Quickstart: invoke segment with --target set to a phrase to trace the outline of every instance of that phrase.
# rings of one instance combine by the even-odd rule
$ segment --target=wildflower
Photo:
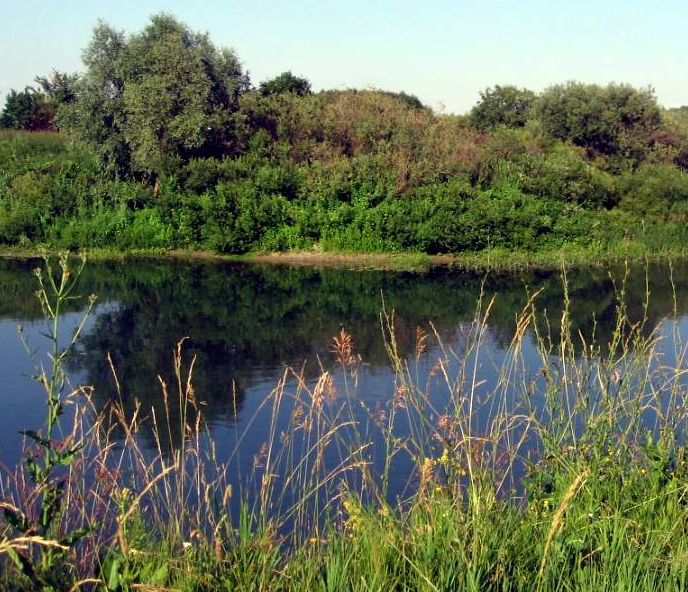
[[[449,449],[445,448],[442,455],[438,460],[437,462],[442,465],[448,465],[450,462]]]
[[[374,412],[374,417],[377,424],[380,425],[384,424],[387,418],[386,412],[381,406],[379,400],[376,404]]]
[[[116,488],[118,480],[121,479],[121,472],[115,469],[109,469],[103,466],[97,466],[94,470],[94,476],[97,483],[107,492],[111,492]]]
[[[298,406],[292,413],[292,421],[294,425],[297,429],[303,427],[302,420],[305,414],[304,410],[302,406]]]
[[[417,360],[424,352],[426,348],[426,344],[428,335],[422,328],[418,327],[416,329],[416,333],[415,356]]]
[[[113,495],[113,497],[120,506],[124,506],[129,500],[131,496],[131,491],[128,487],[124,487],[117,490]]]
[[[343,506],[349,516],[345,522],[345,527],[353,533],[361,531],[365,523],[363,512],[361,505],[356,501],[350,499],[343,502]]]
[[[268,447],[266,443],[263,443],[260,448],[258,454],[254,455],[253,464],[254,469],[260,468],[263,466],[263,462],[267,457]]]

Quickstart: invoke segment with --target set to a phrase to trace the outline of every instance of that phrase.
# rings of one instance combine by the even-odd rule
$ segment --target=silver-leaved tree
[[[96,26],[90,43],[83,53],[85,72],[76,85],[76,100],[62,106],[58,115],[58,127],[94,150],[103,164],[116,175],[152,179],[172,173],[191,158],[230,155],[236,151],[235,115],[240,95],[250,86],[249,80],[233,50],[215,48],[206,34],[194,32],[167,13],[151,16],[150,23],[142,31],[128,36],[103,22]]]

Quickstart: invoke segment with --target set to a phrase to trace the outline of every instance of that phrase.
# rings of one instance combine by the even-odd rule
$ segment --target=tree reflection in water
[[[186,369],[194,359],[193,385],[208,424],[230,426],[240,420],[248,400],[266,395],[288,365],[301,368],[310,379],[332,365],[331,341],[343,326],[353,337],[371,382],[391,396],[393,379],[380,325],[381,305],[395,312],[396,339],[400,354],[410,355],[414,350],[417,326],[429,331],[429,322],[450,345],[458,339],[457,329],[474,317],[478,299],[488,300],[496,295],[488,321],[492,349],[505,349],[514,337],[516,319],[532,293],[541,290],[536,300],[542,326],[545,315],[552,321],[547,326],[553,341],[558,340],[559,322],[565,299],[560,271],[480,274],[437,268],[425,273],[384,272],[178,261],[129,260],[110,263],[88,263],[80,288],[82,294],[97,293],[101,303],[90,330],[80,340],[78,350],[71,360],[71,370],[82,372],[88,383],[94,385],[97,405],[102,409],[110,399],[121,399],[128,415],[139,401],[143,410],[155,409],[156,417],[164,417],[160,380],[174,385],[173,351],[184,337],[183,365]],[[673,270],[675,293],[667,264],[635,265],[626,273],[623,265],[609,269],[596,267],[567,271],[567,282],[573,333],[603,345],[613,333],[621,285],[629,319],[637,322],[647,314],[647,334],[676,307],[679,315],[688,311],[688,276],[682,263]],[[0,318],[40,319],[40,308],[32,295],[35,288],[30,270],[38,261],[4,260],[0,262]],[[172,405],[171,447],[180,439],[178,418]],[[112,375],[111,360],[116,371],[120,392]],[[647,287],[651,295],[645,310]]]

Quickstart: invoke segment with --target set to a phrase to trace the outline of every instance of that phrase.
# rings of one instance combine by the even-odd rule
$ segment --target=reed
[[[644,320],[629,320],[623,278],[618,287],[616,328],[608,344],[600,344],[571,330],[568,290],[561,318],[551,319],[538,306],[538,293],[532,294],[516,320],[514,336],[493,383],[480,380],[492,301],[480,298],[472,322],[461,326],[458,338],[446,343],[432,325],[417,328],[414,352],[403,356],[397,344],[394,311],[382,310],[380,322],[395,379],[383,404],[364,406],[359,378],[362,360],[356,351],[355,336],[343,331],[332,339],[331,360],[322,362],[318,378],[309,378],[305,368],[288,368],[237,437],[229,454],[222,454],[203,418],[203,393],[194,390],[193,359],[185,360],[183,338],[174,351],[174,382],[159,381],[165,416],[139,406],[127,412],[121,398],[97,412],[89,389],[80,387],[63,398],[76,411],[53,426],[83,446],[63,475],[62,501],[52,539],[39,532],[20,532],[8,517],[13,512],[32,517],[40,506],[39,484],[31,483],[26,463],[2,474],[1,494],[5,520],[0,523],[1,586],[9,590],[35,590],[37,584],[9,555],[32,562],[50,549],[60,563],[60,579],[39,582],[44,590],[323,590],[683,590],[688,582],[688,454],[685,448],[687,345],[677,318],[668,318],[653,331]],[[238,461],[257,422],[269,422],[268,434],[249,467]],[[41,298],[50,305],[60,295],[44,288]],[[153,437],[154,451],[142,444],[144,431]],[[64,538],[70,532],[89,533],[77,541]],[[115,367],[111,364],[113,383],[123,392]],[[536,367],[524,351],[539,351]]]

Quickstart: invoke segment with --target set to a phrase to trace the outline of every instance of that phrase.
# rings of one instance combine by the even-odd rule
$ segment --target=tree
[[[126,46],[126,41],[123,33],[112,28],[102,20],[95,26],[90,43],[82,53],[82,60],[86,68],[86,74],[77,82],[75,90],[76,96],[75,100],[61,106],[57,115],[57,127],[89,146],[107,170],[118,175],[128,175],[131,171],[131,152],[124,135],[126,117],[123,101],[124,81],[120,72],[120,62]]]
[[[526,124],[536,94],[527,89],[521,89],[514,86],[501,86],[497,85],[493,88],[488,88],[480,93],[480,100],[472,109],[469,116],[473,126],[481,130],[487,130],[501,124],[511,128],[522,127]]]
[[[21,129],[34,131],[51,129],[54,113],[54,109],[46,100],[45,96],[31,87],[27,87],[22,91],[17,92],[13,88],[6,98],[6,103],[0,115],[0,128]]]
[[[568,140],[577,145],[586,148],[590,155],[619,156],[639,163],[652,146],[656,132],[663,119],[652,88],[637,89],[625,84],[611,84],[604,86],[570,82],[563,85],[551,86],[536,101],[536,111],[545,132],[559,139]]]
[[[286,71],[274,78],[267,81],[262,82],[259,88],[260,93],[264,96],[289,93],[299,96],[304,96],[312,94],[310,82],[305,78],[296,76],[290,71]]]
[[[76,89],[76,100],[60,109],[59,123],[61,127],[93,148],[106,166],[119,174],[133,174],[148,178],[171,174],[191,158],[231,154],[235,146],[234,119],[239,97],[250,85],[233,50],[216,49],[206,34],[196,33],[169,15],[159,14],[152,17],[144,30],[128,38],[101,21],[95,29],[92,40],[82,56],[87,71]]]
[[[35,81],[40,87],[43,93],[56,109],[62,104],[73,102],[76,98],[76,87],[78,80],[78,75],[59,72],[58,70],[53,70],[51,74],[47,76],[40,76],[36,77]]]

